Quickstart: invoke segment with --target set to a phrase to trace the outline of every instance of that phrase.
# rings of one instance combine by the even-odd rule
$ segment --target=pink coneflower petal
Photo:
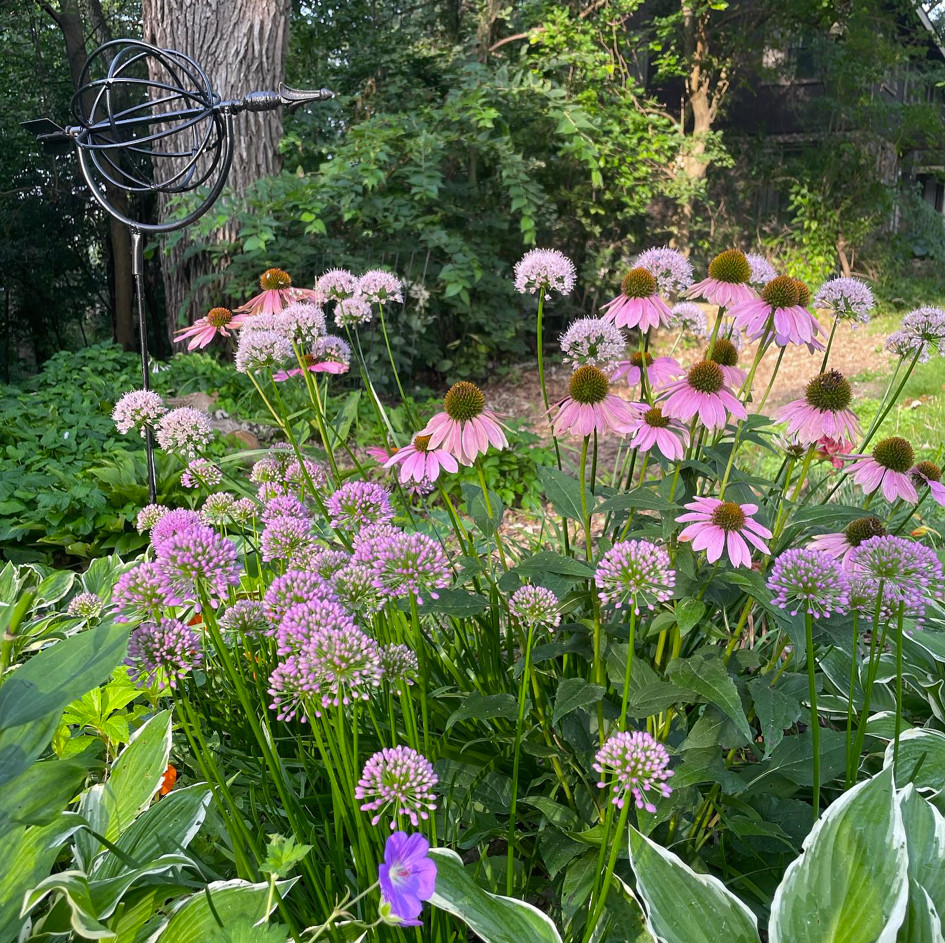
[[[762,537],[771,538],[771,532],[751,517],[759,509],[753,504],[739,505],[713,498],[698,498],[686,505],[687,512],[677,517],[676,522],[688,524],[679,535],[679,541],[692,541],[693,551],[706,550],[708,563],[717,563],[725,550],[733,566],[751,566],[751,553],[748,543],[766,555],[770,552]]]

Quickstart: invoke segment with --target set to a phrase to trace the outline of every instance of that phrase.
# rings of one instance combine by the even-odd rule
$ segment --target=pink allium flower
[[[280,317],[280,329],[285,331],[289,338],[304,347],[309,348],[315,346],[326,333],[326,321],[324,313],[318,305],[306,302],[294,302],[283,311]]]
[[[646,250],[638,256],[633,264],[633,268],[644,268],[656,279],[659,292],[666,294],[683,291],[691,285],[693,280],[692,265],[686,257],[676,250],[665,246]]]
[[[157,677],[160,690],[167,686],[174,689],[183,677],[204,661],[199,634],[181,621],[170,618],[162,618],[154,622],[141,623],[132,631],[128,641],[127,656],[124,664],[131,669],[129,673],[132,680],[140,684],[149,683]]]
[[[292,568],[274,579],[264,595],[263,602],[273,621],[277,625],[281,624],[287,613],[297,605],[306,605],[317,600],[330,601],[333,594],[331,588],[319,574]],[[289,645],[285,650],[294,650],[298,645]],[[270,634],[275,634],[275,626]]]
[[[144,435],[146,427],[154,428],[167,410],[162,397],[156,392],[149,390],[135,390],[123,394],[113,407],[112,418],[119,432],[125,435],[133,429]]]
[[[872,537],[885,535],[887,531],[882,522],[877,517],[870,516],[854,520],[841,532],[816,535],[812,537],[809,546],[839,561],[845,568],[849,568],[850,559],[853,552],[861,543]]]
[[[931,345],[919,337],[902,330],[897,330],[888,336],[884,345],[886,350],[903,359],[912,359],[918,350],[917,363],[928,363],[931,358]]]
[[[601,558],[594,577],[599,597],[603,603],[613,602],[618,610],[627,603],[638,615],[643,607],[652,610],[656,605],[672,598],[676,575],[666,550],[649,541],[631,540],[616,542]]]
[[[272,586],[266,596],[266,603],[275,605],[274,616],[276,620],[274,634],[277,653],[283,655],[298,653],[318,640],[324,630],[351,632],[356,627],[352,616],[343,608],[329,584],[316,574],[307,574],[308,581],[302,571],[288,571],[293,575],[288,579],[283,578],[274,591]],[[280,618],[277,614],[282,605],[286,607]]]
[[[411,595],[416,598],[418,605],[422,605],[425,597],[439,599],[438,589],[448,587],[451,582],[449,563],[441,546],[436,540],[420,532],[405,533],[401,531],[387,537],[382,537],[373,544],[374,558],[371,562],[375,569],[375,585],[380,592],[392,600]]]
[[[265,271],[260,278],[260,286],[262,291],[238,308],[236,312],[243,313],[250,317],[262,314],[275,314],[280,312],[288,305],[297,299],[298,293],[292,287],[291,277],[284,270],[272,268]]]
[[[592,768],[602,776],[598,788],[609,788],[604,777],[611,773],[613,779],[609,785],[614,806],[623,809],[628,793],[638,808],[655,814],[656,808],[647,795],[651,791],[667,798],[673,790],[665,783],[674,773],[668,768],[670,760],[666,748],[648,733],[639,731],[627,732],[621,731],[611,736],[597,753]]]
[[[829,460],[833,467],[839,469],[843,467],[844,457],[852,453],[855,446],[854,441],[850,440],[835,439],[828,436],[823,436],[815,442],[817,458],[824,460]]]
[[[556,249],[534,249],[527,252],[515,266],[514,273],[514,288],[520,293],[536,294],[543,288],[548,296],[556,293],[564,297],[572,291],[576,281],[575,267],[569,258]]]
[[[208,345],[218,333],[225,337],[231,336],[232,330],[240,328],[247,315],[234,314],[230,309],[223,307],[214,307],[203,317],[194,322],[191,326],[175,331],[175,342],[182,342],[189,337],[188,350],[200,349]]]
[[[181,476],[181,483],[183,487],[188,488],[206,487],[211,488],[218,484],[222,481],[222,472],[216,465],[206,459],[197,458],[190,461]]]
[[[691,368],[684,379],[670,385],[662,392],[665,397],[662,407],[663,416],[689,422],[697,416],[708,429],[722,429],[727,423],[727,412],[739,419],[747,418],[745,407],[726,386],[722,367],[711,361],[702,361]]]
[[[81,592],[72,598],[68,604],[67,611],[67,615],[75,618],[79,618],[88,620],[93,618],[100,613],[103,605],[101,598],[95,594],[90,592]]]
[[[673,325],[684,331],[703,337],[709,336],[706,314],[700,306],[692,302],[679,302],[672,307]]]
[[[939,308],[930,306],[922,306],[906,314],[903,318],[901,326],[902,331],[920,341],[930,345],[941,353],[945,354],[945,348],[943,344],[945,340],[945,311]]]
[[[237,633],[246,637],[264,636],[272,633],[272,624],[267,616],[264,604],[258,600],[246,599],[239,599],[222,614],[219,619],[219,627],[226,633]]]
[[[428,449],[436,450],[442,447],[457,459],[460,464],[472,465],[478,456],[487,452],[490,444],[499,449],[508,448],[508,441],[494,413],[485,408],[485,396],[478,387],[468,381],[461,381],[451,386],[444,399],[444,411],[436,414],[418,434],[429,436]]]
[[[655,358],[648,352],[637,351],[631,355],[630,359],[619,362],[610,378],[614,382],[620,379],[626,379],[629,386],[634,387],[640,384],[643,374],[642,365],[646,365],[646,379],[650,388],[656,390],[662,389],[678,378],[685,374],[685,370],[674,358],[667,356]]]
[[[563,361],[570,364],[575,368],[586,365],[598,366],[606,370],[619,360],[625,348],[625,341],[622,333],[617,326],[603,318],[582,318],[573,322],[561,336],[560,343],[563,354]]]
[[[375,585],[375,575],[373,569],[361,563],[349,562],[331,575],[331,586],[341,603],[348,611],[370,615],[383,609],[384,600]],[[385,664],[385,681],[389,672]],[[382,649],[382,664],[384,654]]]
[[[851,386],[839,371],[831,370],[810,380],[807,385],[804,398],[790,402],[778,411],[775,418],[779,422],[787,422],[786,435],[796,437],[797,441],[805,445],[813,444],[822,438],[855,439],[860,433],[859,423],[854,413],[847,408],[852,400]]]
[[[232,505],[230,511],[230,515],[234,523],[246,525],[253,521],[258,515],[258,504],[250,498],[245,497],[236,500]]]
[[[348,271],[343,269],[331,269],[319,277],[316,283],[316,288],[325,295],[327,299],[338,301],[353,297],[358,293],[358,278]]]
[[[884,498],[891,503],[899,497],[909,503],[916,503],[918,499],[916,488],[912,479],[911,470],[914,465],[914,451],[911,445],[906,439],[899,437],[890,437],[879,442],[873,450],[871,455],[855,455],[850,457],[856,459],[849,469],[855,482],[861,486],[866,494],[871,494],[881,487]]]
[[[284,365],[295,361],[295,356],[291,341],[284,334],[268,330],[246,329],[241,332],[236,351],[235,364],[237,371],[243,373],[254,373],[260,370],[274,371]]]
[[[854,328],[857,322],[864,323],[868,322],[875,303],[872,292],[866,284],[858,279],[847,277],[839,277],[826,281],[815,295],[813,303],[816,308],[826,308],[832,310],[836,319],[853,321]]]
[[[750,284],[755,286],[762,287],[776,277],[777,273],[772,264],[762,255],[755,253],[746,253],[745,257],[748,262],[751,269],[751,274],[749,280]]]
[[[234,522],[233,507],[236,501],[233,495],[227,492],[218,492],[208,495],[201,508],[199,514],[202,522],[210,525],[220,527]]]
[[[679,535],[679,541],[692,541],[693,551],[706,550],[708,562],[715,563],[726,550],[730,561],[734,567],[751,567],[751,552],[749,543],[766,555],[771,552],[764,540],[772,538],[772,532],[752,518],[758,511],[758,505],[725,502],[716,498],[701,497],[684,506],[689,512],[676,518],[677,523],[688,524]]]
[[[153,561],[144,561],[137,564],[123,574],[118,580],[113,590],[112,601],[119,613],[116,621],[125,622],[132,618],[144,617],[156,621],[166,607],[166,579],[159,565]]]
[[[286,516],[306,519],[309,515],[306,507],[295,495],[285,494],[275,496],[266,502],[261,515],[263,522],[268,523],[277,518]]]
[[[391,814],[390,829],[395,830],[398,816],[406,816],[416,828],[422,820],[428,820],[430,812],[436,809],[434,789],[439,781],[431,763],[419,753],[406,746],[398,746],[375,753],[367,762],[355,790],[355,798],[362,803],[361,810],[377,813],[371,819],[372,825],[377,825],[384,814]]]
[[[193,525],[200,522],[200,515],[195,511],[188,509],[175,509],[164,512],[152,526],[151,531],[151,544],[157,554],[159,553],[162,545],[167,539],[176,535]]]
[[[815,349],[820,346],[815,336],[823,331],[819,323],[801,302],[802,296],[809,297],[809,290],[799,281],[788,276],[778,276],[764,286],[761,297],[734,305],[730,311],[736,328],[743,330],[750,339],[759,339],[773,333],[774,342],[781,348],[789,343],[812,345]]]
[[[835,558],[816,549],[806,548],[794,548],[784,551],[775,561],[766,585],[773,594],[772,604],[789,611],[793,615],[803,612],[811,614],[815,619],[827,619],[833,612],[846,613],[850,600],[850,582],[841,565]]]
[[[367,302],[381,304],[390,302],[403,303],[403,290],[401,280],[389,272],[381,270],[370,270],[362,275],[358,282],[358,292]]]
[[[136,528],[140,534],[150,530],[170,509],[165,506],[158,504],[149,504],[144,507],[138,512],[136,520]]]
[[[357,527],[386,522],[394,518],[394,511],[390,503],[390,493],[380,484],[363,481],[349,481],[336,490],[327,500],[326,505],[332,527]]]
[[[383,464],[386,469],[401,464],[400,480],[405,483],[413,479],[418,482],[425,480],[436,481],[441,470],[452,473],[458,471],[458,463],[454,456],[444,448],[430,449],[430,436],[417,435],[410,444],[400,449]]]
[[[649,407],[645,404],[631,404],[631,408],[637,406],[638,410],[626,427],[626,431],[631,434],[630,447],[646,453],[655,447],[668,461],[677,461],[683,458],[685,448],[689,443],[689,433],[687,427],[677,420],[664,416],[660,405]]]
[[[728,337],[718,336],[711,348],[711,356],[708,347],[705,352],[705,359],[714,362],[721,367],[725,385],[734,388],[740,388],[746,380],[746,373],[738,367],[739,353],[739,346]]]
[[[167,581],[168,591],[167,601],[174,605],[183,605],[191,601],[199,601],[201,591],[205,593],[214,607],[228,593],[230,588],[240,584],[241,574],[236,545],[200,521],[162,541],[157,550],[157,562]]]
[[[945,486],[942,482],[942,469],[930,461],[920,461],[910,470],[914,484],[918,487],[927,486],[931,497],[940,505],[945,506]]]
[[[388,522],[365,526],[353,536],[351,562],[363,564],[375,568],[377,564],[377,556],[381,548],[387,545],[390,540],[404,535],[404,531]]]
[[[621,288],[621,294],[600,308],[604,318],[615,323],[617,327],[633,328],[637,327],[644,332],[662,325],[672,324],[672,314],[667,304],[659,297],[657,279],[647,269],[639,267],[633,269],[624,277]]]
[[[756,293],[749,283],[752,276],[752,268],[744,253],[736,249],[723,251],[711,261],[708,268],[708,277],[693,285],[685,294],[690,298],[704,297],[709,303],[723,307],[727,307],[748,301],[757,297]]]
[[[419,666],[417,655],[404,644],[392,644],[381,647],[381,661],[384,674],[384,682],[397,688],[403,682],[408,686],[413,686]]]
[[[260,540],[260,550],[263,561],[268,562],[279,560],[292,562],[296,557],[311,548],[313,540],[311,530],[311,523],[307,520],[296,517],[285,516],[273,519],[265,525]]]
[[[633,417],[631,409],[624,400],[610,392],[610,382],[603,371],[593,366],[583,366],[573,372],[569,385],[569,395],[555,405],[557,412],[552,421],[555,434],[560,436],[569,433],[587,437],[596,431],[600,433],[612,432],[623,433]]]
[[[553,592],[545,587],[534,585],[524,585],[514,592],[509,600],[509,613],[529,627],[546,626],[551,633],[560,623],[561,617],[559,600]]]
[[[181,407],[168,412],[160,418],[156,431],[156,438],[159,445],[164,450],[174,452],[186,457],[195,457],[209,445],[213,436],[213,427],[210,419],[205,413],[190,407]]]
[[[334,319],[337,326],[342,327],[356,327],[370,322],[373,316],[373,310],[370,303],[361,296],[358,295],[337,301],[335,306]]]

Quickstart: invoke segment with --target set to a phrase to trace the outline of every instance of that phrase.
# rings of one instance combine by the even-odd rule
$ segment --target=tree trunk
[[[125,226],[110,217],[109,222],[109,242],[112,263],[111,267],[114,340],[128,350],[136,350],[130,236]],[[77,0],[62,0],[58,11],[45,3],[40,4],[61,30],[65,41],[67,58],[73,85],[77,89],[88,58],[85,42],[85,26]],[[94,30],[99,40],[103,42],[110,38],[97,0],[90,4],[90,17],[95,21]],[[128,216],[127,194],[106,184],[106,195],[111,205]]]
[[[215,92],[225,99],[239,96],[249,91],[274,89],[284,77],[290,11],[289,0],[143,0],[144,40],[160,47],[177,50],[193,58],[205,71]],[[282,114],[278,111],[240,114],[235,121],[235,149],[228,185],[239,194],[260,177],[277,173],[282,167],[277,148],[282,135]],[[165,252],[163,269],[168,335],[176,329],[181,312],[186,312],[188,323],[203,314],[214,299],[212,286],[194,287],[198,280],[213,272],[213,264],[206,254],[190,254],[193,244],[183,237]],[[161,197],[157,205],[160,218],[169,214],[168,199]],[[222,234],[232,239],[235,233]]]

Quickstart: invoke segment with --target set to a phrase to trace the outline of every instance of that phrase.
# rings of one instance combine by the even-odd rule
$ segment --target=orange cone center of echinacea
[[[288,273],[283,270],[276,268],[272,268],[265,271],[260,278],[260,286],[264,291],[286,289],[291,287],[292,282]]]

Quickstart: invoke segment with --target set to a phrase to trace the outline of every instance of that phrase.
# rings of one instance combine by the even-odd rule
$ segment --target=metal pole
[[[134,281],[137,309],[140,352],[142,368],[142,382],[144,390],[150,390],[149,358],[147,340],[147,323],[145,310],[143,236],[141,229],[130,226],[132,257],[132,272]],[[150,427],[146,427],[145,436],[147,471],[150,503],[156,503],[157,494],[153,436]]]

